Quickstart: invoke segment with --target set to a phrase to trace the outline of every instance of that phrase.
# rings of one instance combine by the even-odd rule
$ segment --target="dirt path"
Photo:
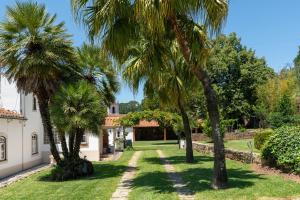
[[[172,181],[173,185],[177,192],[180,200],[194,200],[195,198],[195,196],[193,194],[183,181],[181,177],[178,173],[176,173],[174,166],[170,164],[170,163],[166,158],[166,157],[161,150],[157,150],[157,152],[159,156],[165,167],[165,169],[168,174],[170,180]]]
[[[120,182],[116,190],[113,194],[111,198],[111,200],[127,200],[128,198],[128,196],[132,189],[133,180],[136,174],[137,168],[136,170],[137,164],[137,162],[142,153],[142,151],[136,151],[130,160],[127,168],[123,176],[122,177]]]

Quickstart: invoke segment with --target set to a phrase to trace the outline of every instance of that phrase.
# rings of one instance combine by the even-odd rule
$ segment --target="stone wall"
[[[225,140],[237,140],[246,139],[250,139],[254,138],[254,136],[256,132],[256,130],[248,130],[245,132],[240,132],[226,133],[224,139]],[[197,133],[199,134],[192,134],[192,140],[195,141],[205,141],[210,140],[210,138],[206,136],[206,135],[202,133],[201,134]]]
[[[251,163],[262,164],[262,161],[260,155],[255,153],[248,152],[244,152],[231,149],[225,149],[225,154],[226,158],[227,158],[245,163]],[[208,144],[204,144],[196,142],[193,142],[193,149],[201,153],[206,154],[213,154],[213,145]]]

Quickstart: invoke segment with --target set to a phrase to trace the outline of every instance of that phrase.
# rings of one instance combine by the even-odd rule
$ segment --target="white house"
[[[14,83],[9,83],[5,77],[0,74],[0,179],[4,177],[25,169],[44,163],[50,162],[50,147],[48,137],[44,133],[37,100],[32,94],[25,95],[23,92],[18,92]],[[111,153],[115,153],[115,151],[122,150],[124,136],[123,134],[125,130],[125,139],[133,141],[138,140],[174,139],[174,135],[167,133],[167,129],[161,129],[157,122],[141,120],[139,124],[133,127],[124,128],[116,121],[124,115],[119,114],[119,103],[114,103],[107,110],[108,114],[102,127],[98,134],[94,134],[89,132],[85,133],[81,144],[80,155],[91,161],[100,161],[103,154]],[[55,134],[55,139],[59,152],[61,148],[57,134]]]
[[[9,83],[3,75],[0,75],[0,179],[17,172],[44,163],[49,162],[50,148],[48,138],[44,133],[39,110],[37,99],[31,94],[26,95],[17,91],[14,83]],[[114,153],[116,149],[116,138],[123,138],[123,127],[108,124],[104,124],[102,129],[98,135],[87,132],[84,136],[81,146],[81,150],[80,153],[82,157],[86,156],[88,160],[95,161],[101,161],[101,155],[107,153]],[[118,104],[113,104],[108,110],[108,116],[105,123],[110,122],[111,117],[119,115],[119,109]],[[55,134],[55,139],[59,152],[61,149],[57,134]],[[132,133],[127,136],[127,139],[132,139]],[[127,129],[127,132],[132,132],[131,129]]]

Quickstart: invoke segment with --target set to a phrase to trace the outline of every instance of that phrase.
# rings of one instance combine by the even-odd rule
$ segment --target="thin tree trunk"
[[[227,186],[228,178],[226,169],[225,156],[224,146],[223,139],[220,132],[220,121],[219,112],[216,93],[212,87],[210,79],[206,71],[201,68],[201,66],[196,66],[191,60],[191,52],[188,41],[185,37],[180,28],[177,21],[176,15],[171,15],[170,19],[176,38],[179,44],[184,58],[186,62],[192,69],[194,74],[201,82],[204,88],[204,92],[206,97],[207,105],[208,112],[212,127],[213,132],[214,148],[214,171],[212,183],[212,187],[216,189],[224,188]]]
[[[72,157],[73,156],[74,146],[75,135],[76,133],[72,131],[71,131],[69,135],[69,157]]]
[[[50,149],[51,153],[57,164],[59,164],[61,160],[60,156],[55,143],[52,125],[51,123],[49,111],[49,107],[48,103],[49,99],[46,93],[42,89],[39,94],[38,92],[36,95],[38,99],[39,108],[43,126],[44,128],[44,134],[46,134],[48,136],[50,145]]]
[[[194,162],[193,149],[192,144],[191,131],[189,119],[187,114],[179,98],[178,100],[178,104],[180,111],[183,122],[184,127],[184,131],[186,140],[186,162],[188,163],[192,163]]]
[[[77,129],[76,132],[75,141],[73,153],[73,158],[80,158],[79,154],[80,150],[80,147],[84,132],[85,131],[81,129]]]
[[[60,140],[63,153],[64,159],[67,159],[69,155],[69,153],[67,145],[65,136],[63,132],[59,131],[59,138]]]

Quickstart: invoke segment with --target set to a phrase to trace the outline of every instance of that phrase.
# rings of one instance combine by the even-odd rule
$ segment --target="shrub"
[[[94,171],[94,169],[92,164],[90,161],[83,159],[67,159],[69,160],[64,160],[58,165],[54,167],[51,171],[51,179],[54,181],[64,181],[72,179],[75,179],[80,177],[92,175]]]
[[[211,120],[205,119],[203,123],[203,133],[207,135],[208,137],[212,138],[212,129],[210,121]],[[225,123],[224,125],[224,120],[221,120],[221,124],[220,129],[222,137],[223,137],[226,130]]]
[[[273,133],[274,131],[271,129],[265,129],[267,130],[263,130],[256,133],[254,137],[254,147],[259,150],[261,150],[261,149],[265,143]]]
[[[269,165],[277,167],[281,169],[295,172],[300,174],[300,126],[295,126],[289,127],[284,125],[283,127],[276,129],[273,134],[266,143],[263,147],[262,152],[262,157],[266,160]]]

